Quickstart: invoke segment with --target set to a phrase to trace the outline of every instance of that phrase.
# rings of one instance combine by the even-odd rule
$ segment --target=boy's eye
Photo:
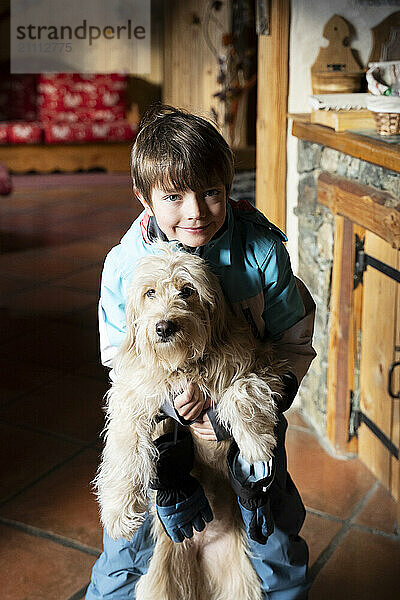
[[[205,196],[210,196],[208,197],[216,196],[220,194],[221,190],[217,189],[209,189],[211,190],[206,190],[204,193]]]
[[[189,287],[190,286],[184,286],[180,291],[179,295],[180,297],[185,299],[190,297],[194,292],[194,289]]]
[[[170,194],[170,195],[166,197],[166,200],[173,202],[179,200],[180,196],[177,194]]]
[[[147,291],[145,295],[150,298],[154,298],[155,297],[155,293],[156,293],[154,289],[151,289],[147,290]]]

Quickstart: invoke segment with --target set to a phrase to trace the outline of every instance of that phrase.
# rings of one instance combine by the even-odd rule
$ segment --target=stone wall
[[[329,329],[331,281],[333,257],[334,225],[334,217],[330,210],[317,202],[317,179],[322,170],[333,173],[388,192],[396,198],[400,198],[400,174],[391,171],[320,145],[299,140],[298,157],[299,184],[298,191],[298,204],[294,211],[299,221],[299,277],[305,282],[313,296],[317,306],[314,341],[314,346],[318,354],[302,384],[299,394],[300,404],[304,412],[323,436],[326,428],[326,409]]]

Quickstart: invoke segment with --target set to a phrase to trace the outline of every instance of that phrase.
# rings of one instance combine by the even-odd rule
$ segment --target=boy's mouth
[[[195,227],[181,227],[179,228],[189,232],[200,232],[206,229],[207,229],[210,224],[207,224],[207,225]]]

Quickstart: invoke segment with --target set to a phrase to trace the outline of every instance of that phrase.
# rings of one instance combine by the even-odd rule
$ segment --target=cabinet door
[[[400,331],[399,283],[369,265],[364,273],[360,371],[360,409],[392,442],[398,449],[400,433],[399,418],[399,399],[393,399],[388,391],[388,374],[393,361],[399,360]],[[358,431],[359,443],[359,457],[396,499],[399,499],[399,461],[370,429],[363,421]],[[389,244],[370,232],[366,232],[365,241],[365,253],[398,270],[400,269],[399,252],[392,248]],[[399,390],[399,366],[394,372],[393,389]]]

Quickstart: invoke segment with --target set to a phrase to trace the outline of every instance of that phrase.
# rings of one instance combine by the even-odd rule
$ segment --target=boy
[[[225,295],[235,312],[244,314],[255,336],[274,339],[281,354],[290,364],[280,405],[281,412],[289,407],[315,354],[311,344],[314,305],[307,291],[293,276],[288,255],[283,243],[287,238],[260,213],[246,203],[227,202],[234,172],[232,153],[225,141],[212,124],[201,118],[167,106],[155,106],[142,120],[132,151],[131,171],[134,191],[145,209],[120,242],[107,256],[103,272],[99,310],[102,362],[109,367],[126,330],[124,306],[135,263],[141,256],[155,252],[153,242],[158,239],[166,241],[179,240],[183,250],[200,254],[219,278]],[[299,495],[286,469],[285,438],[287,421],[281,413],[277,430],[278,443],[275,453],[275,474],[270,473],[266,464],[247,465],[237,455],[230,465],[232,487],[237,495],[249,541],[252,563],[260,579],[264,597],[273,600],[298,600],[307,598],[308,585],[306,579],[308,552],[306,544],[298,535],[304,520],[305,512]],[[135,583],[146,571],[154,546],[150,533],[150,517],[131,540],[111,540],[104,532],[104,551],[94,566],[86,600],[135,598]],[[213,441],[230,438],[230,434],[219,425],[214,412],[196,386],[190,385],[172,403],[166,401],[162,410],[194,435]],[[268,491],[258,483],[267,481],[271,482]]]

